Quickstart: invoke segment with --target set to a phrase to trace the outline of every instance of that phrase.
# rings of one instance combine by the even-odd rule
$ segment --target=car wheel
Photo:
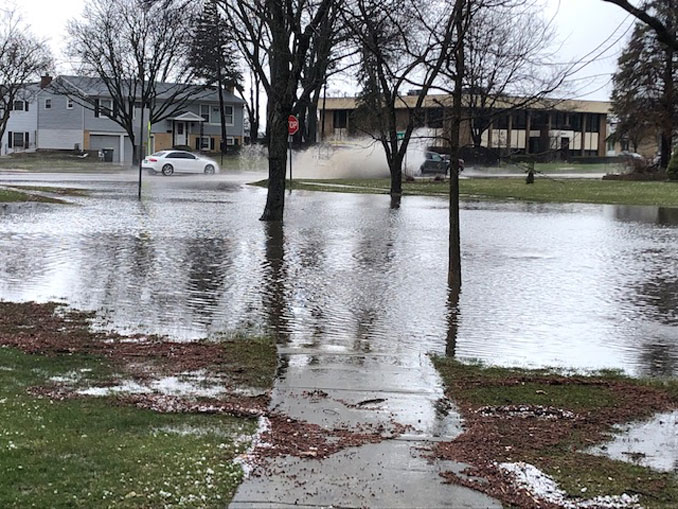
[[[211,175],[215,173],[215,167],[212,165],[210,164],[205,167],[204,172],[206,174]]]
[[[174,169],[172,165],[170,164],[165,164],[162,168],[162,174],[166,176],[170,176],[174,173]]]

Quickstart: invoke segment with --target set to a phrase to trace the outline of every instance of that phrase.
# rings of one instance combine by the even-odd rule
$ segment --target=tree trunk
[[[389,169],[391,178],[390,191],[392,197],[402,196],[402,164],[403,160],[400,154],[396,151],[392,156],[389,162]]]
[[[267,200],[265,208],[260,220],[265,221],[282,221],[284,208],[285,182],[287,155],[287,139],[288,135],[287,124],[287,116],[280,106],[271,110],[268,125],[269,138],[268,142],[269,162],[269,175]]]
[[[451,291],[460,291],[462,284],[460,232],[459,187],[459,163],[460,141],[460,129],[462,114],[462,94],[464,71],[464,51],[463,38],[464,30],[462,17],[460,11],[456,25],[458,41],[455,51],[455,84],[453,98],[452,122],[450,132],[450,171],[449,236],[448,285]]]
[[[307,144],[311,146],[316,144],[317,142],[318,121],[317,116],[317,104],[311,104],[308,109],[307,116],[307,122],[306,126],[307,130]]]
[[[674,115],[675,106],[674,101],[673,67],[674,50],[669,47],[666,50],[666,60],[664,82],[663,99],[665,114],[661,136],[660,168],[667,168],[671,157],[673,133]]]
[[[223,164],[223,157],[227,152],[227,133],[226,120],[224,100],[223,89],[223,82],[221,72],[219,68],[217,77],[219,93],[220,123],[220,130],[221,136],[220,151],[222,159],[221,163]]]

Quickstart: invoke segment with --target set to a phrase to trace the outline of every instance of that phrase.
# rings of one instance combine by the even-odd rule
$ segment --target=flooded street
[[[137,202],[134,176],[60,176],[58,185],[91,188],[90,198],[67,198],[78,206],[30,205],[0,209],[0,298],[11,301],[62,299],[77,308],[99,311],[109,327],[128,332],[155,332],[186,340],[238,329],[271,330],[287,348],[323,354],[388,355],[416,360],[430,351],[506,365],[622,369],[634,375],[677,375],[678,367],[678,210],[647,207],[464,202],[461,216],[464,287],[458,304],[448,302],[446,286],[447,244],[447,203],[443,198],[405,197],[399,210],[389,210],[389,196],[295,192],[287,198],[285,226],[258,222],[265,200],[265,190],[243,185],[262,176],[258,174],[225,175],[209,179],[146,177],[143,202]],[[50,175],[2,175],[0,184],[50,184]]]

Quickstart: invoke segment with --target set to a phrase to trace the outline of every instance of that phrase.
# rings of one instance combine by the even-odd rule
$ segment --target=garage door
[[[120,162],[120,136],[94,135],[90,135],[90,150],[109,149],[113,150],[113,162]]]

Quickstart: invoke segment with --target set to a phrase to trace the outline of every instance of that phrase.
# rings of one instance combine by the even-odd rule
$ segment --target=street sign
[[[289,115],[288,120],[288,132],[290,136],[292,136],[298,132],[299,128],[299,121],[297,117],[293,115]]]
[[[404,131],[398,131],[397,134],[397,139],[399,140],[403,140],[405,137],[406,132]]]

